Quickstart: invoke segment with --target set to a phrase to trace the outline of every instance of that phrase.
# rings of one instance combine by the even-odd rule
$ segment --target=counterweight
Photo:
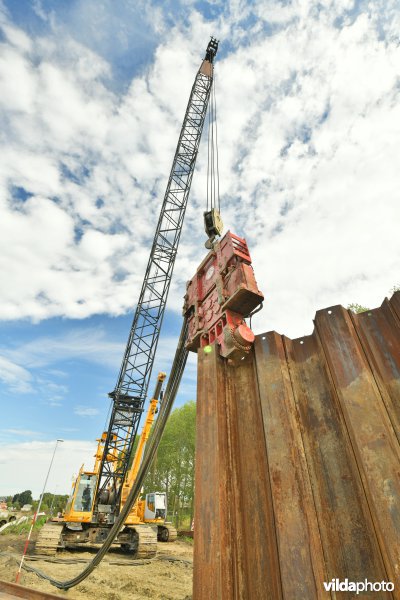
[[[113,403],[102,462],[100,468],[98,490],[95,503],[95,520],[103,513],[108,522],[112,522],[117,514],[120,496],[147,392],[173,270],[194,169],[213,81],[213,61],[218,49],[218,42],[212,37],[206,51],[206,55],[196,76],[191,92],[180,134],[161,210],[146,271],[116,386],[109,396],[113,399]]]

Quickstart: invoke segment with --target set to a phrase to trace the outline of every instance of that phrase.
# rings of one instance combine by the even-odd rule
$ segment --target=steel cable
[[[62,581],[56,580],[40,571],[35,570],[38,576],[48,581],[54,586],[60,589],[68,589],[75,586],[84,580],[96,567],[100,563],[123,526],[126,519],[140,492],[143,482],[158,446],[175,399],[186,363],[188,352],[184,345],[187,338],[188,324],[186,318],[184,320],[171,370],[171,374],[165,391],[164,398],[157,420],[147,445],[135,482],[119,515],[102,546],[90,563],[82,572],[70,580]],[[32,570],[32,567],[28,567],[27,570]]]
[[[217,118],[216,93],[215,90],[215,73],[211,90],[208,117],[208,139],[207,162],[207,210],[217,209],[220,213],[220,200],[219,177],[218,135]]]
[[[215,79],[214,84],[212,88],[212,92],[214,104],[215,122],[215,140],[216,162],[216,174],[217,192],[217,196],[218,210],[220,213],[220,200],[219,177],[219,167],[218,144],[218,130],[217,111],[216,96]]]

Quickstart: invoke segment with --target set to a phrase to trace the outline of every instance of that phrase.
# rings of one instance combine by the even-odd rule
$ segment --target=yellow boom
[[[143,456],[145,446],[149,436],[152,425],[154,421],[160,394],[163,383],[166,377],[166,373],[160,372],[157,377],[157,384],[152,399],[151,399],[142,431],[132,465],[128,472],[124,483],[121,498],[121,506],[123,506],[136,478]]]

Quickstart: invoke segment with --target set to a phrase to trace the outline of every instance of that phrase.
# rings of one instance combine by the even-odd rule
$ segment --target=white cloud
[[[31,383],[32,377],[29,371],[23,367],[1,356],[0,357],[0,379],[12,392],[23,393],[30,393],[32,389]]]
[[[89,417],[96,416],[99,412],[98,410],[90,407],[80,406],[78,406],[74,408],[74,413],[78,415],[78,416]]]
[[[45,336],[39,336],[27,342],[21,343],[16,341],[6,347],[0,347],[0,380],[2,384],[3,397],[7,397],[9,402],[14,393],[29,394],[32,400],[53,408],[61,407],[70,395],[70,374],[56,369],[51,369],[52,365],[73,360],[78,360],[82,363],[87,362],[97,365],[103,368],[116,370],[119,366],[123,354],[124,344],[110,341],[102,328],[94,327],[82,329],[72,329],[63,335]]]
[[[36,436],[41,436],[42,434],[38,432],[26,429],[14,428],[9,428],[11,429],[6,429],[0,430],[2,433],[20,436],[26,437],[25,436],[29,437]]]
[[[370,2],[360,10],[352,1],[276,3],[266,0],[255,5],[231,1],[213,23],[186,5],[187,22],[167,32],[168,17],[158,8],[156,26],[162,37],[151,68],[136,74],[126,92],[117,94],[105,87],[111,66],[87,47],[69,37],[65,27],[57,30],[62,42],[53,35],[32,39],[3,17],[7,40],[1,45],[0,66],[4,136],[0,174],[0,267],[8,284],[0,289],[0,319],[40,319],[58,315],[82,318],[97,313],[119,314],[131,309],[137,299],[160,204],[194,74],[211,28],[223,42],[216,62],[222,204],[225,225],[248,238],[260,289],[268,296],[264,310],[253,322],[262,329],[274,328],[293,336],[309,332],[315,309],[331,304],[355,301],[376,306],[399,278],[395,260],[400,248],[396,225],[399,221],[397,141],[400,133],[398,76],[400,52],[395,33],[400,16],[395,3]],[[168,307],[180,310],[185,281],[192,276],[203,255],[202,211],[205,203],[206,151],[204,140],[201,148]],[[23,188],[32,196],[22,200],[15,188]],[[44,19],[43,6],[37,1],[36,10]]]
[[[124,344],[108,339],[105,331],[100,327],[87,327],[80,329],[72,329],[64,334],[49,336],[39,336],[30,341],[9,346],[0,349],[3,359],[15,365],[15,369],[22,368],[18,365],[24,365],[27,376],[37,370],[42,370],[56,363],[76,359],[93,363],[111,369],[118,365],[122,359]],[[46,388],[59,392],[66,391],[66,386],[52,383],[48,383]],[[47,375],[59,377],[59,371],[54,372],[50,370]],[[46,380],[42,378],[37,382],[46,384]],[[65,377],[65,374],[61,372],[61,376]]]
[[[56,407],[63,405],[65,399],[69,397],[69,375],[56,369],[51,369],[52,365],[75,360],[81,363],[92,363],[117,375],[123,356],[126,340],[114,342],[102,327],[88,327],[80,329],[73,329],[63,334],[48,336],[40,336],[24,343],[16,343],[7,347],[0,347],[0,378],[3,382],[5,391],[32,394],[47,406]],[[152,386],[158,371],[165,370],[169,374],[178,339],[178,331],[176,336],[161,336],[149,391],[152,392]],[[185,375],[186,381],[195,381],[195,365],[189,362]],[[79,406],[74,412],[82,416],[91,416],[99,412],[88,412],[86,407]],[[62,384],[58,381],[62,378]],[[107,390],[103,390],[105,396]]]
[[[1,455],[0,470],[0,495],[11,495],[29,489],[33,492],[34,498],[38,498],[42,490],[55,446],[55,439],[53,442],[35,441],[16,443],[0,442]],[[63,444],[59,442],[50,474],[46,491],[62,494],[70,492],[72,477],[78,473],[80,467],[83,461],[88,468],[92,468],[94,461],[94,454],[97,443],[77,440],[65,440]]]
[[[45,12],[39,0],[35,2],[37,14],[52,23],[53,33],[35,37],[22,32],[5,15],[0,2],[0,22],[5,29],[0,49],[0,125],[2,129],[0,173],[0,319],[28,318],[36,321],[54,316],[84,318],[95,313],[118,314],[132,310],[138,297],[151,242],[190,88],[210,32],[222,40],[216,63],[222,215],[227,228],[247,237],[259,286],[266,296],[264,310],[252,319],[255,331],[277,330],[293,337],[311,332],[315,310],[333,304],[355,302],[375,307],[400,279],[398,268],[400,205],[398,198],[400,175],[398,167],[400,48],[398,44],[400,13],[397,2],[373,0],[359,8],[352,2],[296,0],[290,3],[265,0],[252,5],[239,1],[224,3],[219,19],[205,20],[188,1],[183,6],[187,20],[172,27],[164,8],[145,5],[161,38],[152,66],[136,71],[129,85],[122,93],[110,88],[111,64],[92,50],[102,45],[103,31],[86,47],[81,28],[80,43],[72,39],[57,15]],[[61,335],[44,336],[0,349],[0,380],[9,393],[35,394],[58,415],[68,393],[69,375],[54,383],[52,365],[70,360],[88,361],[117,373],[125,343],[113,341],[104,330],[87,327]],[[39,442],[46,434],[29,430],[32,424],[15,421],[1,431],[0,495],[31,489],[39,497],[56,442]],[[203,135],[168,306],[180,311],[186,280],[192,276],[205,253],[202,214],[205,202],[207,154]],[[82,462],[91,468],[96,442],[66,441],[58,447],[47,490],[67,493]],[[158,369],[169,372],[177,337],[161,337],[150,392]],[[99,411],[77,397],[71,405],[76,425],[94,423]],[[196,359],[191,353],[180,395],[194,394]],[[83,3],[77,2],[69,23],[79,23]],[[112,27],[122,40],[126,33],[115,18]],[[75,427],[64,427],[57,435],[78,433]],[[16,436],[32,440],[15,443]]]

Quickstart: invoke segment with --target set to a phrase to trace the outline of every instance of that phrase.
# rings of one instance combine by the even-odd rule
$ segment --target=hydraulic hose
[[[102,546],[87,567],[79,574],[70,580],[62,581],[56,580],[42,572],[31,567],[27,568],[31,571],[33,570],[38,576],[48,581],[57,588],[65,590],[75,586],[83,581],[99,564],[109,549],[111,545],[123,526],[126,518],[137,499],[143,484],[144,479],[153,459],[166,425],[167,420],[172,408],[180,383],[187,359],[188,352],[185,347],[185,342],[187,338],[188,322],[184,319],[170,375],[158,417],[144,453],[143,459],[133,486],[121,511]]]

